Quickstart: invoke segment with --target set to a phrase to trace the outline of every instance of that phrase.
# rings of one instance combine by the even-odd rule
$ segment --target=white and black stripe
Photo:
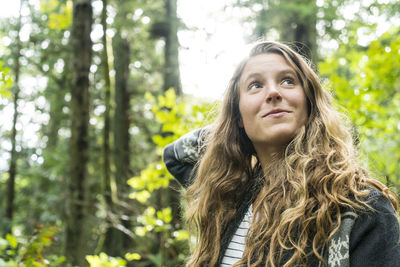
[[[236,231],[225,252],[224,256],[222,260],[221,267],[229,267],[242,258],[245,247],[245,241],[248,230],[250,226],[252,214],[252,206],[251,204],[243,219]]]

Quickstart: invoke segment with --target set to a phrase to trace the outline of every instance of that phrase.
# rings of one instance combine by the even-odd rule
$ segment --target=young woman
[[[187,207],[186,214],[189,225],[193,226],[197,237],[196,244],[186,266],[386,266],[400,266],[399,226],[395,213],[398,208],[398,200],[395,194],[384,185],[371,177],[357,162],[357,153],[350,128],[342,117],[331,105],[331,97],[322,87],[316,74],[303,58],[288,46],[273,42],[261,42],[252,49],[249,56],[237,68],[228,86],[219,117],[212,125],[187,134],[165,148],[164,159],[167,168],[186,189]]]

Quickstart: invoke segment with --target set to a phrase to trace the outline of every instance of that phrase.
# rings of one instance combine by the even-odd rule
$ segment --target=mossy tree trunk
[[[106,33],[107,29],[107,21],[106,23],[107,15],[107,0],[102,0],[103,4],[103,7],[101,19],[101,23],[103,27],[103,33],[102,42],[103,46],[102,61],[103,75],[105,84],[104,87],[104,103],[105,109],[104,113],[103,146],[103,184],[103,188],[105,195],[106,203],[109,204],[111,203],[111,194],[110,171],[110,122],[111,100],[111,87],[110,76],[109,74],[110,70],[108,60],[109,60],[107,48],[107,37]]]
[[[168,25],[165,38],[165,64],[164,81],[163,90],[165,91],[173,87],[177,95],[181,95],[182,93],[179,65],[179,45],[177,33],[178,31],[177,6],[177,0],[165,0],[166,17],[167,25]]]
[[[114,58],[115,78],[115,103],[113,132],[114,138],[114,150],[115,179],[116,191],[113,195],[113,202],[111,208],[111,215],[110,219],[111,225],[106,234],[105,249],[110,255],[117,256],[122,256],[125,250],[130,247],[131,239],[126,233],[130,231],[130,223],[124,207],[124,203],[128,200],[129,188],[126,181],[131,177],[130,162],[130,138],[129,134],[130,122],[129,113],[130,115],[130,95],[128,87],[130,56],[130,46],[128,40],[122,37],[118,30],[112,41]]]
[[[316,27],[317,21],[317,11],[316,1],[312,0],[306,0],[301,3],[302,8],[296,9],[291,9],[291,15],[286,17],[282,19],[283,22],[280,29],[281,33],[281,40],[286,42],[293,43],[301,54],[316,63],[318,59],[317,46],[317,31]]]
[[[107,26],[107,0],[102,0],[103,6],[101,17],[101,23],[103,27],[103,31],[102,42],[103,46],[102,61],[102,66],[104,83],[104,104],[105,108],[104,115],[104,125],[103,134],[102,155],[103,160],[102,173],[102,190],[106,207],[107,213],[111,215],[113,211],[112,188],[112,181],[114,182],[111,175],[111,159],[110,161],[111,149],[110,143],[111,135],[111,125],[110,121],[111,107],[111,90],[110,69],[109,64],[107,34],[106,36]],[[105,235],[100,238],[98,247],[101,249],[109,247],[105,245],[105,241],[110,242],[110,240],[106,240],[107,230]],[[113,221],[109,220],[109,226],[112,227],[112,222]]]
[[[179,60],[178,22],[177,13],[177,0],[165,0],[166,18],[168,29],[166,32],[165,41],[165,64],[164,83],[163,90],[165,91],[173,87],[177,95],[182,95],[182,89],[180,77]],[[180,197],[179,190],[180,186],[175,180],[171,180],[169,186],[165,191],[162,189],[157,199],[158,208],[164,207],[166,203],[171,207],[172,219],[171,224],[175,230],[182,228],[182,223],[180,211]],[[176,253],[173,248],[166,249],[165,244],[167,237],[158,233],[157,238],[159,242],[159,250],[165,262],[169,262],[169,258],[174,256],[171,254]]]
[[[13,52],[13,64],[14,84],[12,92],[13,96],[14,111],[12,124],[11,135],[11,146],[9,172],[9,177],[7,183],[7,190],[6,223],[6,232],[11,232],[12,227],[12,223],[14,215],[15,205],[15,182],[17,171],[17,162],[16,139],[17,131],[16,126],[18,118],[18,103],[20,91],[19,85],[20,75],[20,66],[21,48],[22,44],[21,43],[20,36],[22,16],[21,12],[24,1],[20,1],[20,6],[19,16],[17,26],[16,45]]]
[[[262,9],[256,13],[254,20],[256,24],[254,31],[253,38],[255,40],[266,38],[270,38],[269,34],[272,29],[276,30],[279,34],[279,41],[294,45],[301,54],[315,62],[318,60],[317,45],[317,28],[316,30],[318,8],[315,0],[306,0],[302,1],[298,0],[288,1],[275,1],[267,0],[262,2]],[[260,1],[247,1],[246,5],[260,5]]]
[[[71,57],[73,62],[71,96],[71,109],[70,107],[71,123],[70,158],[70,171],[68,208],[66,230],[66,255],[67,259],[72,265],[85,266],[85,255],[87,251],[86,235],[88,230],[85,226],[87,205],[88,198],[86,189],[89,140],[88,132],[89,120],[89,72],[92,56],[92,42],[90,38],[92,23],[92,16],[93,12],[90,0],[75,0],[73,3],[73,18],[71,36]]]

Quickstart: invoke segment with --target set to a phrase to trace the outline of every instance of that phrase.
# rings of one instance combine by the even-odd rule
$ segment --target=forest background
[[[58,0],[21,0],[18,14],[0,19],[0,215],[0,266],[182,266],[190,251],[189,244],[193,241],[185,229],[180,208],[181,196],[180,187],[167,172],[161,160],[162,148],[186,132],[209,124],[218,109],[219,97],[205,91],[204,85],[191,86],[191,79],[206,80],[220,88],[224,85],[196,69],[197,59],[185,61],[193,65],[182,66],[182,57],[191,47],[184,47],[183,36],[211,43],[202,48],[203,52],[218,45],[227,49],[237,48],[230,38],[219,38],[217,44],[213,26],[228,18],[232,24],[226,28],[247,44],[262,38],[290,43],[314,62],[326,88],[332,92],[337,106],[353,123],[362,162],[376,177],[396,191],[400,192],[400,45],[400,2],[393,0],[241,0],[221,1],[217,8],[209,2],[211,24],[188,25],[176,14],[180,6],[186,5],[185,12],[199,13],[194,0]],[[224,56],[231,61],[222,62],[221,73],[229,72],[240,59]],[[227,85],[229,77],[221,75]]]

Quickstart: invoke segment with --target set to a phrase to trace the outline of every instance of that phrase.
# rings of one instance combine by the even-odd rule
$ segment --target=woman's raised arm
[[[194,176],[193,169],[200,157],[200,152],[202,144],[201,140],[203,135],[204,128],[200,128],[190,132],[184,135],[177,140],[172,143],[168,145],[164,148],[163,159],[166,166],[168,170],[179,182],[183,187],[187,188],[191,183],[191,178]]]

